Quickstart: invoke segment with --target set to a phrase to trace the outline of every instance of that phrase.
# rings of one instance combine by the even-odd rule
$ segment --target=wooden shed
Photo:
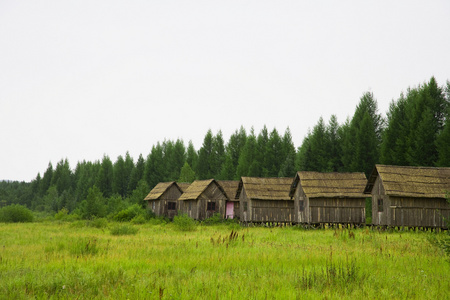
[[[236,195],[240,202],[240,219],[244,222],[272,222],[289,223],[295,221],[294,201],[290,198],[289,193],[292,182],[292,178],[266,178],[242,177],[239,183]]]
[[[182,195],[183,191],[176,182],[172,181],[173,182],[162,182],[157,184],[143,200],[148,201],[148,208],[154,212],[158,216],[164,216],[172,218],[176,215],[179,208],[178,205],[178,198]]]
[[[239,181],[217,181],[221,187],[222,187],[225,192],[227,197],[225,213],[225,218],[230,219],[238,218],[239,220],[239,200],[240,199],[236,198],[236,193],[239,185]]]
[[[327,173],[302,171],[297,173],[292,183],[290,191],[290,196],[294,198],[294,205],[296,214],[296,222],[301,223],[313,224],[328,223],[351,224],[365,224],[365,199],[367,196],[363,194],[367,181],[364,173]]]
[[[186,214],[190,217],[197,220],[203,220],[212,216],[216,213],[219,213],[224,219],[225,215],[225,208],[227,197],[225,192],[218,182],[213,179],[207,180],[197,180],[192,183],[180,197],[178,200],[180,201],[181,212]]]
[[[446,200],[446,195],[450,190],[450,168],[418,167],[400,166],[380,165],[376,165],[370,176],[364,192],[372,195],[372,222],[374,225],[389,226],[393,226],[445,228],[446,226],[444,218],[450,219],[450,205]]]

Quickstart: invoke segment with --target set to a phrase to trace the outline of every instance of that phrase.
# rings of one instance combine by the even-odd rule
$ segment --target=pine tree
[[[198,154],[194,147],[193,142],[189,140],[186,157],[186,162],[190,165],[193,170],[195,170],[197,169],[198,159]]]
[[[122,198],[126,197],[128,182],[127,177],[127,173],[125,165],[125,160],[120,154],[113,166],[113,193],[115,193],[119,194]]]
[[[326,130],[328,141],[328,163],[327,172],[337,172],[342,169],[341,154],[342,156],[341,143],[342,138],[340,134],[340,127],[338,123],[336,115],[332,115],[328,124]]]
[[[164,156],[163,149],[162,145],[158,142],[156,146],[153,146],[151,152],[148,156],[146,161],[144,173],[144,177],[151,190],[155,186],[160,182],[164,182],[166,177],[165,175],[166,171],[164,167]]]
[[[128,194],[132,193],[133,190],[137,187],[138,183],[141,179],[143,179],[145,167],[145,161],[142,155],[143,154],[140,154],[135,166],[132,171],[130,175],[130,179],[128,185]]]
[[[186,161],[180,171],[180,176],[178,180],[178,182],[184,182],[191,183],[195,180],[196,176],[194,171],[193,170]]]
[[[39,195],[42,196],[44,196],[51,185],[51,183],[53,175],[53,168],[51,162],[49,162],[48,166],[45,172],[44,173],[41,183]]]
[[[367,171],[367,165],[371,165],[372,167],[379,162],[379,151],[381,142],[383,127],[383,120],[380,114],[378,114],[377,102],[374,98],[372,93],[367,92],[362,96],[351,121],[348,127],[343,127],[342,154],[343,169],[346,171],[359,172],[366,172],[366,175],[371,171]],[[366,153],[371,153],[370,161],[363,161],[363,157],[367,157]],[[371,122],[370,126],[363,122]],[[365,132],[368,128],[372,132]],[[368,141],[368,137],[373,140]]]
[[[438,152],[438,157],[437,166],[442,167],[450,167],[450,117],[448,117],[446,121],[446,123],[443,130],[442,131],[439,135],[436,141],[436,145]]]
[[[225,147],[222,133],[219,129],[219,131],[213,139],[212,144],[212,152],[210,158],[210,164],[209,162],[210,168],[210,177],[212,178],[216,178],[221,175],[220,174],[223,165],[225,161]]]
[[[201,180],[212,178],[213,174],[210,163],[213,150],[213,135],[211,130],[209,129],[204,138],[204,140],[202,146],[199,151],[198,159],[197,172],[198,178]]]
[[[72,171],[71,171],[69,163],[67,159],[58,162],[52,176],[51,185],[52,185],[56,186],[58,193],[61,194],[66,190],[68,191],[72,189]]]
[[[241,126],[239,131],[236,130],[231,136],[227,144],[226,149],[225,161],[220,174],[219,179],[226,180],[239,179],[236,174],[237,167],[239,162],[239,158],[246,141],[247,137],[245,129]]]
[[[258,177],[267,177],[269,173],[270,164],[270,160],[267,155],[268,144],[269,140],[269,136],[268,131],[266,125],[264,126],[260,133],[259,133],[256,141],[257,145],[256,155],[250,163],[249,167],[253,164],[251,171],[251,176]]]
[[[105,200],[99,188],[98,189],[95,185],[89,189],[86,200],[83,201],[81,209],[82,211],[82,215],[84,219],[89,219],[95,217],[104,217],[106,214],[106,209]]]
[[[261,172],[261,167],[257,158],[259,149],[254,132],[253,127],[248,138],[247,136],[246,142],[242,150],[239,160],[236,173],[237,173],[237,178],[244,176],[252,176],[259,177]]]
[[[384,132],[383,138],[380,150],[380,161],[382,164],[395,165],[402,165],[407,166],[409,163],[406,155],[408,150],[410,130],[408,123],[408,117],[406,109],[407,104],[406,99],[402,93],[397,102],[391,102],[387,116],[387,126]]]
[[[281,138],[277,130],[274,128],[270,134],[269,139],[266,146],[265,154],[266,153],[264,162],[265,170],[267,170],[264,175],[266,177],[277,177],[281,168],[281,164],[285,161],[285,156],[283,152],[283,147]]]
[[[113,191],[113,182],[114,174],[112,161],[110,159],[107,155],[104,155],[98,173],[96,181],[96,185],[100,191],[105,197],[109,197],[112,195]]]

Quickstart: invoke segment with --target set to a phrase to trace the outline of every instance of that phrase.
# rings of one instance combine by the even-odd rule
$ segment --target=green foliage
[[[117,213],[113,218],[115,221],[122,222],[126,222],[130,221],[139,215],[145,215],[145,211],[139,204],[135,204]]]
[[[19,223],[32,222],[34,218],[32,211],[25,207],[25,206],[18,204],[14,204],[1,208],[0,209],[0,222],[9,223]]]
[[[102,160],[100,167],[98,171],[97,177],[95,185],[99,188],[102,193],[104,197],[110,197],[113,193],[113,180],[114,176],[113,165],[111,159],[107,156],[105,155]]]
[[[60,209],[54,216],[55,220],[65,220],[68,216],[69,211],[65,208]]]
[[[192,183],[196,178],[195,172],[193,170],[187,162],[186,161],[180,171],[180,177],[178,178],[178,182],[181,182]]]
[[[110,231],[111,234],[114,235],[118,236],[125,235],[134,235],[138,233],[139,229],[139,228],[127,225],[117,225],[113,227],[112,227]]]
[[[136,216],[131,220],[132,225],[133,224],[143,224],[147,222],[147,221],[144,215],[142,214],[140,214]]]
[[[98,217],[102,217],[106,216],[106,207],[105,200],[99,188],[98,189],[95,185],[89,189],[87,197],[82,203],[81,209],[83,218],[88,219]]]
[[[147,201],[144,201],[144,199],[147,195],[149,190],[149,187],[147,183],[143,178],[142,180],[140,180],[137,186],[132,192],[128,199],[130,203],[138,204],[140,207],[145,208],[147,204]]]
[[[197,227],[197,225],[196,221],[191,218],[186,215],[188,214],[182,214],[174,217],[173,222],[173,223],[178,230],[183,231],[195,231]]]
[[[224,223],[226,220],[221,217],[220,213],[214,213],[213,216],[210,217],[202,221],[202,225],[215,225]]]

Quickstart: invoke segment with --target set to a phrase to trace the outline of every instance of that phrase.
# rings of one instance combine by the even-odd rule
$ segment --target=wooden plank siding
[[[445,192],[450,190],[450,168],[413,167],[376,165],[366,186],[365,193],[372,195],[372,223],[375,225],[385,226],[446,228],[446,224],[445,219],[450,219],[450,205],[445,198]]]
[[[179,208],[178,200],[182,193],[181,189],[179,187],[175,182],[167,182],[163,183],[160,183],[153,188],[144,200],[148,201],[147,207],[152,211],[158,216],[164,216],[170,218],[172,218],[177,215]],[[171,202],[170,207],[168,206]]]
[[[219,213],[224,219],[225,215],[226,203],[228,199],[224,191],[214,179],[209,179],[211,180],[195,181],[190,185],[179,199],[181,212],[186,214],[190,217],[197,220],[203,220],[212,217],[215,213]],[[214,210],[208,210],[208,203],[214,203]]]
[[[237,197],[239,200],[239,208],[240,220],[244,222],[253,222],[257,223],[264,222],[290,223],[295,221],[295,214],[294,201],[289,196],[289,188],[293,178],[264,178],[242,177],[237,192]]]
[[[291,186],[290,196],[294,198],[295,222],[307,224],[331,223],[348,224],[365,224],[365,200],[366,196],[362,193],[367,182],[365,175],[362,173],[331,173],[309,172],[298,172]]]

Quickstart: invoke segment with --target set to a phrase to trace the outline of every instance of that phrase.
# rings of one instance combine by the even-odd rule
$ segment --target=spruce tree
[[[109,197],[112,195],[113,191],[113,182],[114,174],[112,161],[110,160],[109,156],[105,155],[104,155],[99,169],[98,172],[96,181],[96,185],[100,191],[105,197]]]
[[[187,162],[186,161],[180,171],[180,177],[178,178],[178,182],[192,183],[196,178],[195,172],[193,170]]]

